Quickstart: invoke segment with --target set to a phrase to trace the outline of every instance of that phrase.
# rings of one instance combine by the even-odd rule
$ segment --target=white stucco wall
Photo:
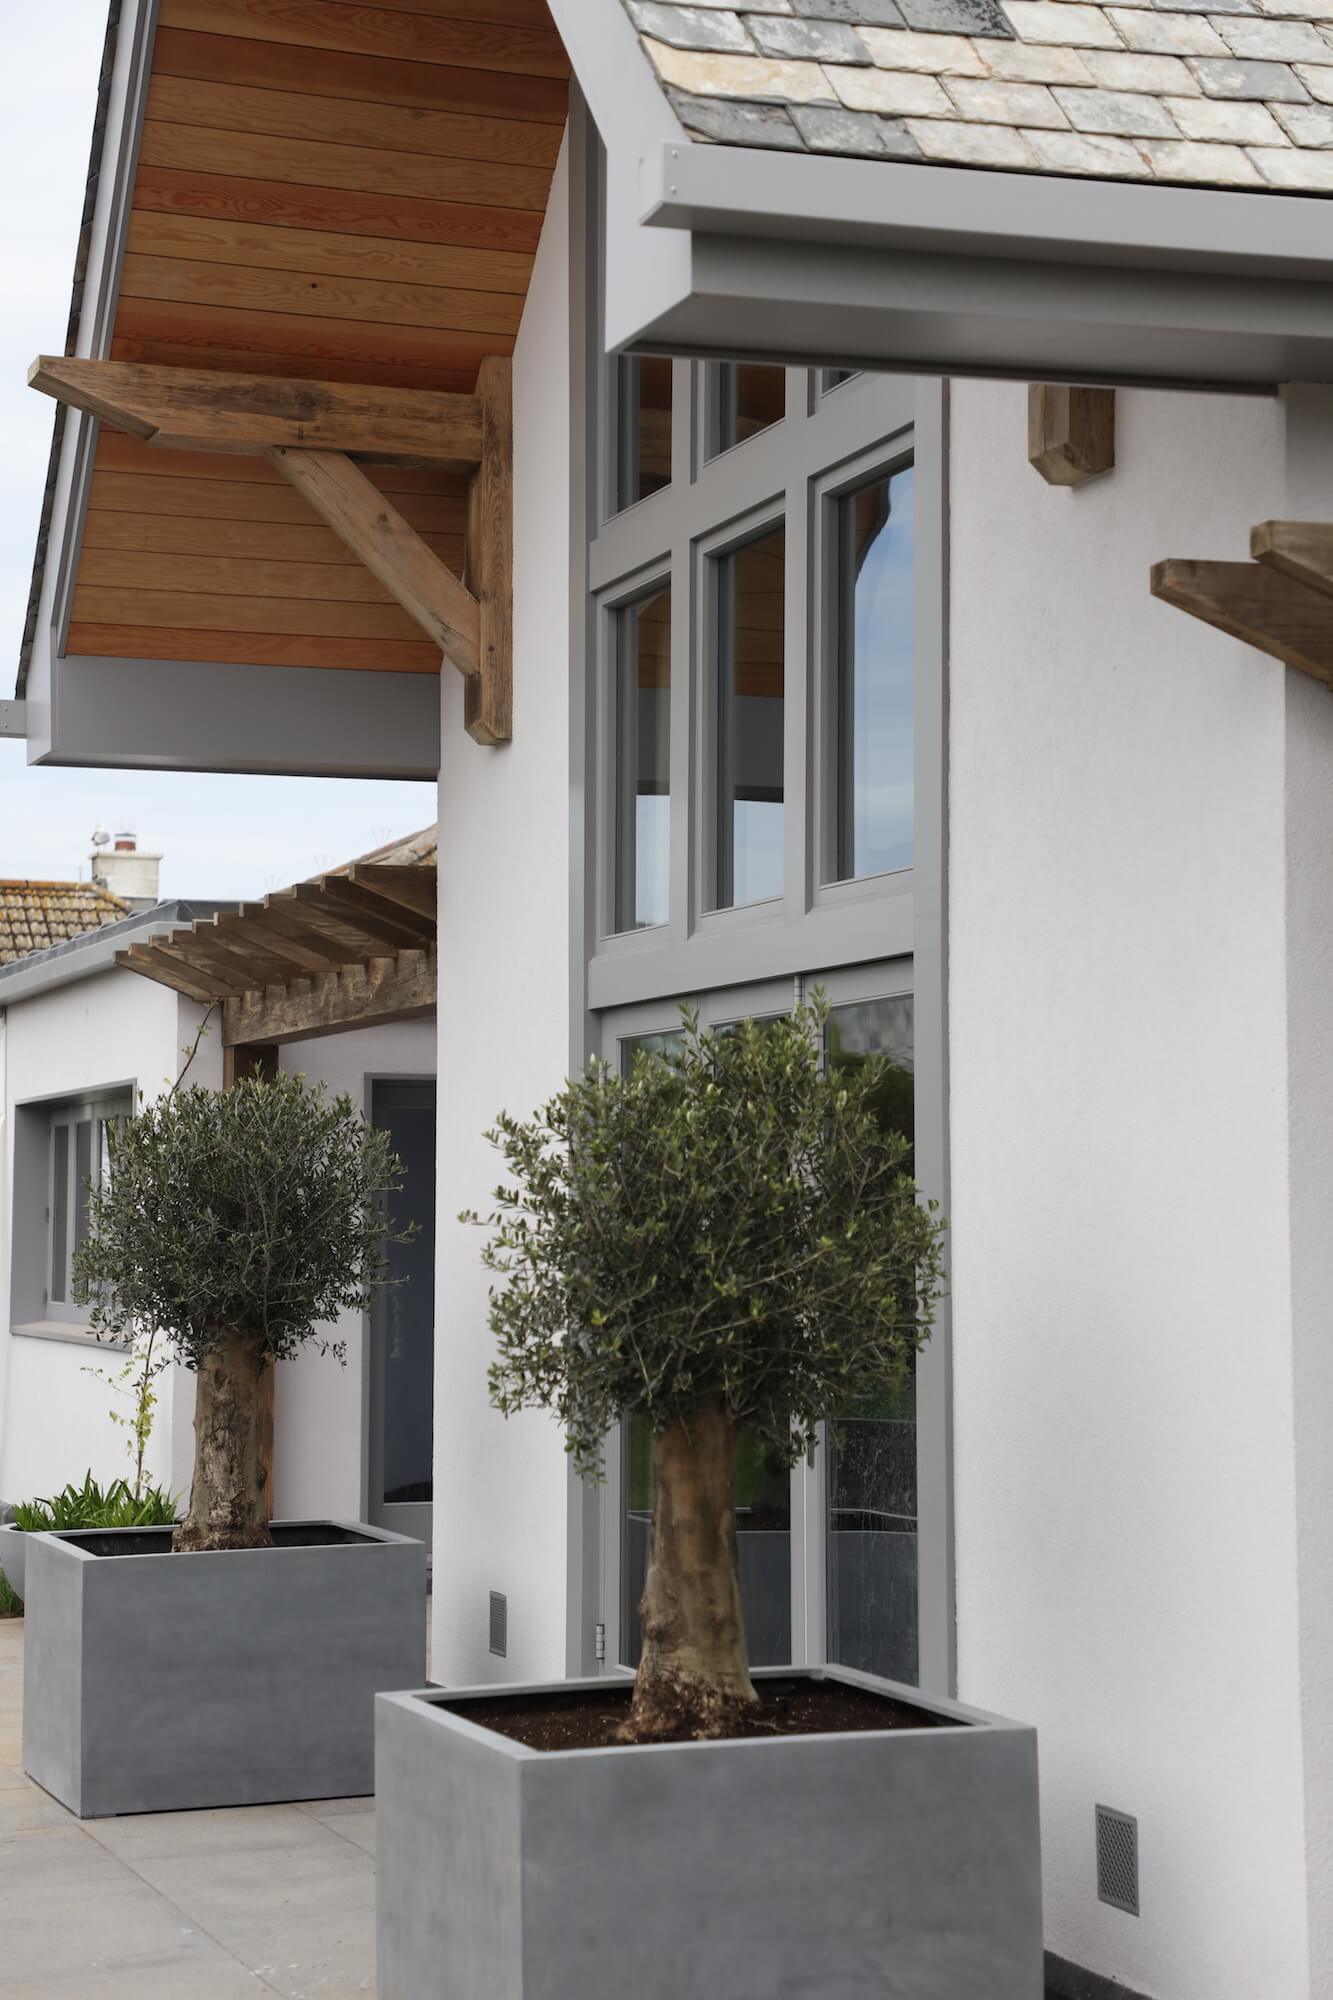
[[[1290,728],[1315,760],[1300,782],[1323,786],[1307,846],[1328,845],[1328,696],[1289,685],[1283,669],[1150,598],[1148,566],[1165,555],[1245,558],[1251,523],[1286,511],[1284,410],[1274,401],[1121,393],[1116,473],[1079,494],[1047,488],[1026,465],[1024,387],[962,384],[954,390],[951,513],[950,986],[955,1468],[960,1693],[1031,1720],[1040,1727],[1047,1940],[1060,1953],[1164,2000],[1298,2000],[1333,1989],[1310,1981],[1298,1598],[1288,1126],[1288,852]],[[1324,1416],[1308,1498],[1329,1513],[1327,1168],[1307,1182],[1306,1310],[1323,1335],[1311,1354]],[[1098,1801],[1139,1815],[1142,1917],[1133,1920],[1096,1901],[1092,1811]],[[1305,948],[1304,976],[1323,975],[1320,1016],[1301,1026],[1298,1053],[1322,1084],[1307,1154],[1327,1159],[1330,1065],[1326,943]],[[1326,1524],[1320,1635],[1311,1655],[1329,1663]],[[1317,751],[1304,724],[1322,702]]]
[[[440,794],[439,1226],[436,1337],[435,1536],[433,1672],[446,1683],[559,1676],[565,1671],[567,1460],[555,1425],[540,1412],[504,1422],[489,1406],[485,1373],[493,1351],[478,1236],[454,1219],[463,1208],[484,1208],[498,1176],[496,1158],[481,1136],[501,1107],[524,1115],[560,1084],[569,1068],[569,547],[568,152],[558,167],[514,359],[514,736],[503,749],[483,750],[464,734],[462,679],[448,668],[443,675]],[[488,1654],[489,1593],[508,1594],[509,1650],[503,1661]]]
[[[344,1314],[330,1335],[347,1343],[346,1366],[309,1348],[279,1368],[275,1391],[274,1450],[274,1514],[291,1518],[330,1514],[353,1519],[364,1518],[366,1505],[366,1448],[367,1329],[364,1315]],[[368,1112],[368,1080],[372,1077],[417,1077],[435,1074],[436,1028],[431,1019],[310,1040],[286,1046],[280,1052],[280,1067],[348,1096]]]
[[[148,1098],[158,1095],[177,1077],[204,1011],[163,986],[115,969],[12,1005],[4,1015],[3,1180],[0,1198],[0,1294],[9,1313],[13,1217],[12,1178],[15,1105],[131,1083]],[[0,1497],[12,1501],[51,1491],[91,1470],[104,1482],[127,1471],[126,1434],[107,1418],[114,1392],[85,1371],[117,1366],[117,1355],[86,1341],[12,1335],[8,1317],[0,1330]],[[348,1367],[310,1351],[282,1367],[275,1397],[275,1513],[361,1517],[365,1502],[365,1334],[362,1316],[348,1314],[335,1330],[348,1344]],[[429,1020],[313,1040],[282,1050],[281,1065],[365,1104],[369,1076],[430,1076],[435,1068],[435,1025]],[[174,1366],[160,1380],[158,1417],[149,1457],[151,1476],[188,1495],[193,1465],[194,1376]],[[222,1050],[215,1022],[205,1031],[189,1073],[190,1082],[221,1088]]]
[[[168,990],[127,972],[112,970],[10,1006],[5,1011],[4,1161],[3,1212],[0,1216],[0,1344],[6,1353],[0,1377],[0,1496],[11,1501],[48,1493],[91,1471],[104,1483],[130,1471],[126,1434],[107,1414],[112,1407],[127,1415],[131,1403],[89,1372],[93,1367],[114,1373],[121,1357],[86,1340],[54,1340],[11,1334],[15,1107],[38,1100],[67,1098],[126,1084],[150,1099],[170,1085],[199,1026],[203,1010]],[[158,1380],[159,1406],[147,1461],[151,1477],[180,1493],[189,1487],[193,1381],[174,1367]],[[191,1075],[208,1082],[220,1063],[216,1035],[203,1041]]]

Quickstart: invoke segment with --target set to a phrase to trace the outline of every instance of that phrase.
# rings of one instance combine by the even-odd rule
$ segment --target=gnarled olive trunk
[[[648,1572],[641,1604],[643,1643],[631,1712],[622,1734],[629,1742],[684,1735],[707,1737],[725,1734],[740,1714],[752,1710],[758,1700],[750,1677],[737,1563],[736,1510],[737,1425],[717,1398],[672,1425],[655,1443],[655,1493]]]
[[[195,1458],[189,1513],[173,1534],[174,1551],[230,1550],[272,1546],[266,1491],[267,1475],[262,1456],[264,1414],[261,1389],[266,1363],[258,1342],[236,1336],[202,1361],[196,1373]]]

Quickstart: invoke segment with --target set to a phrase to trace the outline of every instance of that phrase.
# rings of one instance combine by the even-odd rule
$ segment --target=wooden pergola
[[[1157,564],[1152,571],[1153,595],[1327,685],[1333,686],[1333,524],[1267,521],[1251,530],[1251,562],[1169,560]]]
[[[431,1015],[437,1002],[437,837],[433,827],[346,866],[143,943],[117,953],[117,963],[220,1011],[227,1082],[240,1075],[272,1073],[281,1044]]]

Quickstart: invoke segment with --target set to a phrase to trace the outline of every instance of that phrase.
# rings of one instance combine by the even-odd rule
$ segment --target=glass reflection
[[[719,455],[783,420],[786,413],[786,373],[783,367],[768,364],[714,363],[713,400],[713,434],[709,456]]]
[[[665,589],[617,611],[615,628],[616,814],[614,885],[614,927],[617,933],[666,923],[668,919],[670,804],[670,591]]]
[[[718,783],[716,908],[736,907],[779,897],[784,887],[785,528],[778,527],[717,561],[718,659]]]
[[[914,853],[914,636],[913,473],[909,465],[836,500],[837,634],[836,679],[836,788],[837,807],[836,880],[911,867]]]
[[[618,356],[616,361],[615,380],[617,453],[614,477],[613,510],[619,512],[669,485],[671,479],[672,365],[668,357]]]
[[[911,1377],[899,1391],[870,1397],[848,1409],[829,1429],[826,1451],[827,1507],[826,1568],[828,1657],[831,1661],[914,1684],[918,1677],[917,1491],[915,1383]],[[827,1027],[826,1056],[831,1069],[846,1071],[881,1056],[886,1064],[875,1102],[884,1127],[914,1137],[912,999],[898,996],[834,1008]]]

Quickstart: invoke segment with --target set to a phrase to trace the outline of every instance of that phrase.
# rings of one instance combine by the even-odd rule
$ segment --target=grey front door
[[[410,1241],[389,1246],[387,1283],[377,1290],[371,1316],[369,1423],[369,1519],[375,1524],[431,1543],[433,1484],[433,1400],[436,1085],[433,1080],[380,1080],[371,1083],[371,1122],[386,1133],[404,1168],[403,1183],[391,1200],[390,1211],[395,1227],[416,1226]]]

